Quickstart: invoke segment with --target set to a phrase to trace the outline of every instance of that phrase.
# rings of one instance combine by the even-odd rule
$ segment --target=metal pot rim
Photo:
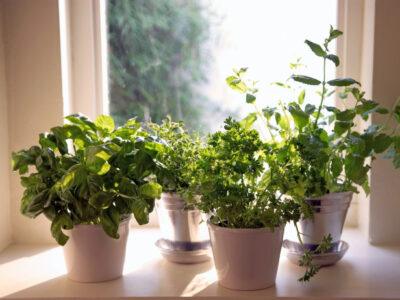
[[[268,227],[256,228],[232,228],[224,227],[211,223],[210,220],[207,220],[207,225],[214,230],[223,231],[227,232],[243,234],[255,232],[265,232],[274,233],[276,229],[277,230],[283,230],[283,229],[285,225],[281,225],[274,228],[274,230]]]

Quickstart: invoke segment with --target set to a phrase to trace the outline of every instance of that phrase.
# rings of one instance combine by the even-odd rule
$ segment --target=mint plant
[[[388,114],[390,111],[375,101],[366,98],[359,82],[351,78],[326,78],[326,63],[332,63],[337,67],[340,63],[339,57],[329,51],[330,44],[343,33],[331,27],[328,36],[321,45],[308,40],[304,42],[321,62],[322,78],[318,79],[310,75],[294,74],[287,81],[275,84],[290,91],[293,96],[287,101],[280,101],[276,107],[266,107],[260,110],[256,103],[258,89],[255,82],[246,78],[246,68],[242,68],[226,79],[228,85],[233,89],[244,94],[246,102],[254,106],[255,110],[244,119],[250,126],[258,119],[263,122],[265,130],[268,134],[266,141],[271,147],[276,159],[275,176],[279,177],[277,190],[295,201],[301,207],[304,219],[312,216],[312,212],[303,201],[307,198],[318,197],[328,193],[347,191],[357,192],[360,185],[368,195],[369,191],[368,172],[371,167],[370,163],[380,154],[388,151],[387,155],[399,164],[399,141],[389,130],[387,125],[372,124],[362,131],[357,128],[358,121],[367,121],[373,113]],[[310,251],[306,250],[301,264],[307,268],[306,273],[300,280],[307,281],[319,270],[312,263]],[[326,99],[337,91],[345,109],[325,105]],[[304,85],[314,87],[319,98],[319,106],[309,103]],[[389,117],[398,120],[400,108],[397,103]],[[291,64],[292,69],[296,70],[300,63]],[[327,236],[321,244],[325,245],[330,240]],[[301,233],[297,229],[299,240],[302,244]],[[324,246],[319,251],[330,248]]]
[[[325,40],[322,46],[307,40],[305,42],[311,50],[322,62],[323,75],[320,80],[309,76],[296,74],[279,86],[290,89],[297,94],[295,101],[282,102],[276,107],[266,107],[261,110],[257,108],[256,101],[257,90],[250,81],[244,78],[246,69],[242,68],[233,75],[227,78],[227,83],[234,89],[246,94],[246,102],[253,104],[256,108],[256,112],[251,114],[246,118],[254,122],[257,118],[263,121],[267,130],[270,134],[270,140],[275,145],[280,156],[285,156],[284,162],[289,166],[291,175],[280,187],[284,193],[300,199],[304,198],[321,196],[327,193],[346,191],[358,192],[358,186],[362,186],[366,193],[370,193],[367,174],[371,167],[367,159],[374,160],[378,154],[384,153],[393,143],[393,134],[389,133],[386,125],[373,124],[360,133],[357,129],[356,124],[358,120],[368,120],[373,113],[388,114],[389,110],[373,100],[365,99],[365,93],[360,88],[360,83],[352,78],[341,78],[327,79],[325,69],[328,62],[339,65],[339,57],[329,52],[329,44],[343,33],[331,27],[329,35]],[[304,89],[298,89],[292,86],[292,82],[316,87],[320,100],[318,107],[308,102]],[[340,99],[344,102],[345,109],[325,105],[325,100],[337,90],[340,92]],[[291,155],[284,155],[288,150]]]
[[[39,144],[12,154],[13,171],[18,171],[21,176],[21,184],[25,189],[21,203],[21,213],[30,218],[34,218],[43,213],[51,222],[51,234],[60,245],[65,245],[69,237],[63,233],[62,229],[71,229],[78,224],[100,224],[106,233],[113,238],[119,238],[118,229],[120,221],[132,213],[139,224],[147,224],[149,213],[153,210],[154,200],[161,194],[161,186],[156,182],[154,174],[160,172],[160,167],[155,158],[158,154],[159,144],[141,128],[141,124],[134,119],[130,120],[123,126],[116,129],[112,117],[101,115],[93,122],[81,115],[71,115],[66,118],[70,124],[53,127],[49,133],[42,133],[39,137]]]

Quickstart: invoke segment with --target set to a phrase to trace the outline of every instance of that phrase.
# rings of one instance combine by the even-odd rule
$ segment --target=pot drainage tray
[[[211,254],[210,247],[208,247],[192,250],[186,250],[174,249],[170,247],[170,243],[163,239],[159,239],[155,244],[158,248],[163,257],[170,262],[186,264],[201,263],[210,260]]]
[[[347,251],[349,247],[348,243],[344,241],[340,241],[333,249],[326,253],[312,254],[313,262],[316,265],[321,266],[325,266],[332,265],[338,262],[344,255]],[[287,250],[287,258],[293,263],[298,265],[302,255],[303,255],[304,251],[303,247],[299,243],[292,241],[288,240],[284,240],[283,244],[283,248]]]

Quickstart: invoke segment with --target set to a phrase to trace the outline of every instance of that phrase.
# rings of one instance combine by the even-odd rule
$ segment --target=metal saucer
[[[163,239],[159,239],[155,244],[159,249],[162,256],[167,260],[171,262],[185,264],[192,264],[204,262],[210,260],[212,255],[210,247],[208,243],[204,248],[200,248],[193,250],[184,250],[171,248],[171,242]]]
[[[328,252],[319,254],[313,254],[312,256],[314,264],[320,266],[327,266],[332,265],[336,263],[344,256],[347,251],[349,247],[348,243],[344,241],[340,241],[339,243]],[[287,258],[293,263],[299,265],[299,261],[304,252],[304,250],[300,243],[288,240],[283,240],[283,248],[287,250]]]

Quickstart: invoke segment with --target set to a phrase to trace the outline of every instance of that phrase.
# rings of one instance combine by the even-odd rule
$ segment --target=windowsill
[[[400,297],[400,246],[380,247],[369,245],[356,229],[346,229],[342,238],[350,243],[350,248],[342,260],[334,266],[323,268],[311,283],[303,284],[296,281],[302,273],[302,269],[290,263],[282,252],[278,274],[275,287],[263,290],[251,292],[232,291],[217,285],[215,271],[211,262],[194,265],[182,265],[170,263],[163,259],[154,244],[159,235],[159,229],[132,229],[128,244],[124,273],[124,277],[112,281],[95,284],[84,284],[71,281],[66,278],[63,256],[61,247],[37,245],[12,245],[0,254],[0,297],[23,298],[65,298],[69,297],[102,298],[129,298],[149,296],[153,297],[168,296],[172,297],[185,296],[221,296],[230,297],[241,296],[279,298],[288,297],[292,299],[305,298],[341,299],[354,298],[372,299],[395,298]]]

